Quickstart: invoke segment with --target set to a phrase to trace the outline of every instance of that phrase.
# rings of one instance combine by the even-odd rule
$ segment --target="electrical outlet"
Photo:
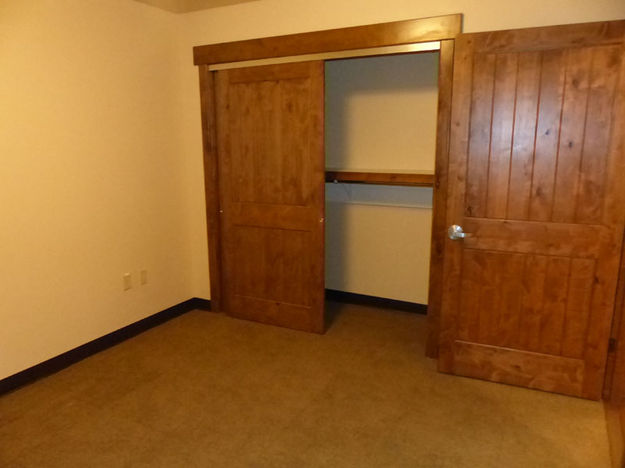
[[[132,288],[132,278],[130,273],[127,273],[123,274],[123,287],[124,291],[128,290]]]
[[[146,285],[148,281],[148,273],[146,269],[140,271],[140,284],[142,285]]]

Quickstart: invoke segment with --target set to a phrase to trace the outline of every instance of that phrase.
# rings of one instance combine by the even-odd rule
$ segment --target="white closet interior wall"
[[[326,62],[326,168],[362,171],[399,171],[404,172],[433,171],[435,156],[437,98],[438,94],[438,52],[417,54],[376,57],[330,61]],[[426,304],[428,287],[432,207],[432,188],[402,187],[326,183],[326,288]]]

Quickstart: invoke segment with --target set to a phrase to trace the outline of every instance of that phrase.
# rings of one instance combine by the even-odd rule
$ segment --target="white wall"
[[[190,238],[190,209],[199,204],[187,190],[189,179],[195,179],[181,149],[180,114],[194,110],[193,106],[181,107],[180,90],[194,83],[182,83],[178,16],[129,0],[3,0],[0,4],[0,208],[0,379],[194,296],[191,267],[193,252],[201,249]],[[125,293],[122,289],[122,273],[132,272],[135,286]],[[148,269],[148,285],[138,286],[138,270]],[[194,131],[184,135],[196,140]]]
[[[510,2],[498,0],[429,0],[425,1],[403,0],[363,0],[356,2],[352,0],[262,0],[254,2],[185,14],[186,47],[182,52],[186,57],[187,63],[192,64],[192,46],[253,38],[392,21],[456,13],[464,13],[464,32],[470,32],[617,19],[625,19],[625,0],[565,0]],[[189,185],[195,204],[193,210],[197,215],[193,230],[195,242],[194,247],[194,281],[197,296],[208,297],[209,287],[206,243],[202,241],[206,227],[203,215],[203,181],[201,177],[201,140],[198,126],[199,104],[197,89],[197,71],[189,65],[185,70],[185,76],[188,109],[185,113],[188,148],[195,156],[197,174]],[[388,220],[380,217],[371,222],[378,225]],[[405,290],[401,293],[406,297],[410,296],[410,292]],[[385,208],[384,214],[391,217],[391,212]],[[392,271],[381,271],[375,274],[383,275]],[[397,219],[400,213],[393,213]]]
[[[332,61],[327,62],[325,75],[326,103],[325,135],[327,167],[353,170],[434,172],[437,102],[438,94],[438,52],[428,53]],[[432,190],[428,188],[400,187],[342,184],[326,184],[326,288],[427,304],[432,210]]]
[[[432,217],[432,190],[428,188],[371,186],[347,184],[327,184],[326,192],[326,287],[332,289],[427,304],[428,292],[431,221]]]

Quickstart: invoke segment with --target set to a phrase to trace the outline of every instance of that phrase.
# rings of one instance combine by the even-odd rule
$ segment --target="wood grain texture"
[[[333,170],[327,170],[325,173],[325,182],[331,182],[354,183],[364,184],[387,185],[412,186],[433,187],[435,174],[411,173],[370,172],[341,171]]]
[[[536,352],[541,348],[542,306],[544,299],[548,257],[536,255],[526,258],[522,283],[523,293],[523,297],[521,301],[519,336],[519,348],[531,351]]]
[[[324,216],[323,67],[322,61],[217,71],[218,124],[220,197],[223,231],[222,254],[224,276],[223,289],[225,311],[236,317],[312,332],[323,332],[324,288],[323,220]]]
[[[536,133],[534,155],[534,165],[530,206],[530,220],[541,221],[551,220],[555,178],[554,176],[558,161],[557,154],[563,97],[565,76],[563,64],[564,60],[564,50],[556,49],[542,53],[542,60],[540,91],[540,98],[536,127]]]
[[[466,216],[485,217],[486,213],[487,188],[489,172],[489,160],[492,125],[495,64],[495,56],[491,54],[475,55],[475,62],[473,66],[473,88],[471,94],[471,123],[470,128],[466,196]]]
[[[441,321],[439,370],[597,399],[601,398],[622,244],[625,209],[625,190],[620,175],[625,172],[623,101],[623,50],[624,21],[540,29],[464,35],[457,37],[450,150],[450,183],[446,223],[463,225],[466,236],[462,241],[447,241],[445,256],[445,291]]]
[[[618,71],[620,45],[502,54],[475,54],[474,72],[466,202],[466,215],[476,217],[572,223],[600,224],[611,126],[606,113],[599,110],[609,108],[613,102]]]
[[[476,52],[503,53],[525,51],[544,51],[561,48],[565,44],[569,47],[574,48],[586,46],[597,46],[618,44],[622,42],[625,31],[625,21],[621,20],[607,21],[564,25],[525,28],[513,30],[505,30],[480,33],[468,33],[467,36],[473,36],[480,39],[476,41]]]
[[[583,379],[584,369],[583,361],[561,357],[554,357],[550,355],[509,349],[494,346],[456,341],[454,348],[454,373],[487,380],[553,392],[568,394],[580,394]]]
[[[610,120],[610,113],[604,111],[620,101],[618,96],[622,94],[623,72],[618,69],[623,67],[622,46],[612,46],[594,49],[592,58],[593,65],[590,75],[589,91],[585,134],[580,173],[578,201],[575,220],[579,222],[592,223],[602,219],[602,203],[606,182],[607,160],[612,128],[617,132],[612,136],[615,142],[622,138],[622,131],[618,125],[613,126]],[[621,81],[617,88],[617,82],[620,76]]]
[[[428,302],[427,321],[426,356],[433,358],[438,357],[438,346],[440,323],[440,314],[443,291],[443,276],[444,248],[446,236],[446,204],[447,200],[449,139],[450,135],[454,45],[454,40],[441,41],[439,56],[438,102],[435,168],[435,179],[433,193],[433,207]]]
[[[572,259],[565,257],[535,255],[470,249],[464,248],[457,329],[457,336],[461,340],[579,359],[583,358],[582,346],[588,326],[596,262],[591,259]]]
[[[220,237],[219,190],[217,143],[215,113],[216,108],[215,101],[215,94],[213,74],[209,71],[207,66],[199,66],[199,72],[203,150],[205,195],[207,224],[207,234],[209,258],[210,289],[213,310],[222,311],[222,295],[221,290],[222,286]]]
[[[534,165],[534,149],[536,130],[536,115],[538,107],[540,85],[540,63],[542,56],[537,52],[518,53],[518,65],[514,122],[514,131],[512,145],[510,169],[510,175],[507,204],[507,219],[529,220],[530,198]]]
[[[442,16],[328,30],[215,44],[194,47],[194,65],[203,65],[269,58],[368,48],[452,39],[461,32],[462,14]]]
[[[562,336],[562,332],[565,325],[564,321],[569,291],[569,281],[571,259],[560,257],[549,257],[547,261],[547,267],[542,304],[540,324],[540,346],[538,351],[545,354],[556,356],[560,355]]]
[[[584,336],[588,328],[588,323],[590,316],[590,309],[592,297],[592,292],[596,265],[594,261],[590,259],[584,259],[576,258],[571,261],[569,280],[569,294],[566,305],[566,317],[564,322],[564,326],[560,353],[562,356],[581,359],[584,355]]]
[[[612,242],[611,232],[603,226],[594,225],[529,222],[506,220],[494,220],[483,218],[464,218],[465,231],[467,236],[463,242],[465,247],[486,250],[504,251],[521,253],[566,256],[575,256],[583,258],[595,258],[600,254],[601,248],[600,242]]]
[[[589,84],[589,77],[592,67],[593,48],[588,48],[566,50],[565,77],[557,162],[558,166],[555,175],[555,181],[552,220],[556,222],[569,222],[574,220],[577,202],[582,149],[584,144],[585,125],[587,120],[587,112]]]
[[[609,121],[610,135],[605,164],[605,181],[603,185],[602,221],[615,227],[614,242],[605,245],[600,255],[604,268],[598,269],[595,276],[596,290],[593,295],[592,306],[593,314],[590,319],[587,334],[595,345],[585,349],[585,359],[587,363],[587,372],[595,378],[585,380],[585,392],[600,393],[605,375],[605,343],[598,340],[611,333],[615,294],[612,287],[617,278],[620,258],[623,254],[622,250],[623,228],[625,221],[625,192],[621,176],[625,171],[625,47],[623,41],[616,47],[611,47],[606,56],[612,57],[604,62],[606,66],[603,74],[606,78],[616,74],[616,79],[604,79],[602,88],[613,97],[608,108],[612,117]]]
[[[511,155],[513,140],[512,136],[514,125],[517,77],[519,66],[517,54],[502,54],[495,58],[494,82],[491,123],[490,154],[488,165],[487,197],[486,214],[487,218],[505,218],[507,213],[508,189],[510,181],[510,173]]]
[[[456,39],[454,53],[453,86],[450,131],[446,215],[446,226],[457,224],[464,214],[469,136],[469,128],[472,93],[474,39],[467,35],[461,35]],[[445,237],[443,266],[444,266],[441,306],[438,357],[438,369],[442,372],[453,372],[453,348],[458,320],[459,308],[459,290],[463,251],[460,243],[452,241]]]

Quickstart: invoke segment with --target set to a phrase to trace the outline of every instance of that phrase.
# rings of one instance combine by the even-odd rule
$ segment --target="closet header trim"
[[[229,69],[268,65],[309,61],[318,60],[332,60],[350,58],[375,56],[404,54],[408,53],[431,52],[440,50],[440,41],[402,45],[351,50],[314,54],[299,55],[246,61],[232,62],[220,64],[210,65],[208,70],[215,71]]]
[[[454,14],[434,17],[327,30],[207,45],[194,47],[194,65],[211,65],[282,57],[286,57],[342,51],[365,49],[439,41],[453,39],[462,31],[462,14]]]

